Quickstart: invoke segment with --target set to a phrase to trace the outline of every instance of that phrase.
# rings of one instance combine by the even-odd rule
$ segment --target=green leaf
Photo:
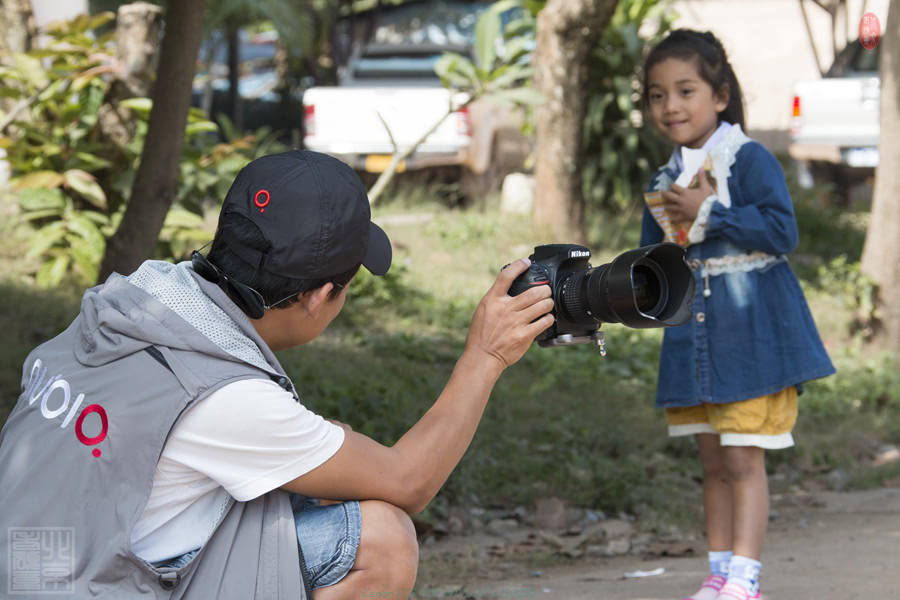
[[[204,220],[202,216],[181,208],[173,208],[168,212],[164,223],[164,227],[179,228],[202,228],[204,224]]]
[[[23,222],[35,221],[50,217],[59,217],[63,212],[59,209],[38,209],[40,210],[30,211],[19,216],[19,219]]]
[[[36,283],[39,287],[46,288],[55,287],[60,284],[69,266],[70,261],[70,257],[66,255],[59,255],[50,261],[46,262],[40,267],[36,276]]]
[[[455,53],[444,53],[435,64],[435,72],[444,80],[450,81],[454,87],[466,90],[478,89],[480,80],[475,65],[467,58]]]
[[[477,67],[481,70],[487,71],[493,68],[494,63],[496,59],[496,51],[497,43],[501,36],[502,28],[500,14],[491,7],[480,15],[476,24],[475,35],[475,55]]]
[[[61,221],[56,221],[39,229],[32,235],[29,241],[29,247],[26,253],[26,258],[34,258],[41,255],[64,238],[66,232],[64,223]]]
[[[81,238],[101,257],[105,246],[105,238],[95,223],[83,215],[75,212],[67,218],[66,223],[67,229]]]
[[[22,97],[22,92],[15,88],[8,85],[8,80],[4,80],[4,86],[0,87],[0,98],[11,98],[18,99]],[[2,78],[1,74],[0,78]]]
[[[151,98],[129,98],[119,102],[119,105],[133,111],[145,119],[148,118],[153,104]]]
[[[96,170],[108,168],[112,166],[112,163],[108,160],[91,153],[82,151],[78,151],[74,155],[86,170]]]
[[[61,190],[57,188],[29,188],[18,191],[16,195],[20,206],[25,211],[32,211],[53,210],[60,214],[65,207],[65,202],[63,194]]]
[[[13,53],[13,62],[17,71],[22,74],[32,87],[39,89],[50,83],[47,75],[39,59],[24,53]]]
[[[30,188],[58,188],[63,182],[64,176],[54,171],[46,170],[39,170],[27,174],[19,178],[15,182],[17,189],[22,190]]]
[[[102,259],[102,251],[98,253],[88,242],[78,238],[72,238],[70,244],[70,253],[75,267],[80,271],[82,280],[90,282],[96,281],[99,271],[99,265]]]
[[[514,103],[528,106],[532,106],[538,104],[544,100],[543,96],[535,88],[528,87],[517,88],[504,90],[492,91],[485,95],[486,98],[497,101]]]
[[[209,132],[216,133],[218,132],[218,125],[211,121],[206,120],[186,124],[185,132],[187,136],[192,136],[196,134]]]
[[[534,72],[533,68],[522,65],[508,65],[497,69],[492,76],[489,87],[494,89],[507,88],[520,82],[530,80]]]
[[[503,58],[505,62],[510,64],[518,62],[533,51],[535,42],[533,37],[522,36],[509,40],[504,47]]]
[[[77,169],[72,169],[67,171],[63,174],[66,185],[75,191],[93,205],[99,208],[104,209],[108,208],[106,195],[102,188],[96,181],[95,177],[89,173],[85,171]]]

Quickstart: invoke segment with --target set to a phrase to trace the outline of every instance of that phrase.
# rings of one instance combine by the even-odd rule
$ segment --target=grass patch
[[[76,295],[58,291],[39,290],[18,282],[0,281],[0,331],[4,331],[3,342],[0,346],[0,412],[3,422],[21,392],[22,367],[28,354],[33,348],[63,331],[77,314],[79,303]]]

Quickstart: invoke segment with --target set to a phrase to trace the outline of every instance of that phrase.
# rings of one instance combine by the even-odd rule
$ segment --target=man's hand
[[[466,352],[481,353],[486,360],[496,361],[501,370],[518,361],[528,349],[535,337],[551,325],[555,318],[549,313],[553,307],[550,287],[546,285],[536,286],[514,297],[508,296],[508,290],[516,277],[527,270],[531,263],[529,259],[521,259],[512,263],[502,270],[493,285],[478,305],[471,323],[466,344]]]
[[[698,188],[685,188],[673,183],[669,190],[662,192],[666,210],[675,222],[680,222],[684,221],[691,222],[696,218],[700,207],[704,200],[715,192],[710,183],[705,169],[701,167],[698,171]]]

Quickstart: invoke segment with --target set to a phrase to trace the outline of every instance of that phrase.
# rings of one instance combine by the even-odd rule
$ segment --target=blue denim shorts
[[[313,589],[329,586],[337,583],[347,575],[355,561],[360,539],[361,527],[360,507],[358,501],[348,501],[337,504],[320,505],[318,501],[291,494],[299,546],[302,552],[306,570],[304,577]]]
[[[338,504],[320,505],[318,500],[306,498],[302,496],[291,494],[291,499],[299,545],[305,564],[304,580],[310,584],[311,590],[336,584],[345,577],[354,564],[359,544],[361,531],[361,520],[359,503],[355,501],[348,501]],[[200,550],[199,548],[177,557],[153,564],[158,568],[174,568],[179,569],[187,565]]]

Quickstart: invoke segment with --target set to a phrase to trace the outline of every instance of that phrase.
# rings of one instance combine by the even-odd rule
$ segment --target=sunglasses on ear
[[[267,304],[261,294],[256,290],[249,286],[231,278],[221,271],[196,249],[191,253],[191,261],[194,271],[206,280],[218,285],[247,316],[253,319],[258,319],[262,317],[266,309],[270,309],[296,296],[297,292],[271,304]]]

